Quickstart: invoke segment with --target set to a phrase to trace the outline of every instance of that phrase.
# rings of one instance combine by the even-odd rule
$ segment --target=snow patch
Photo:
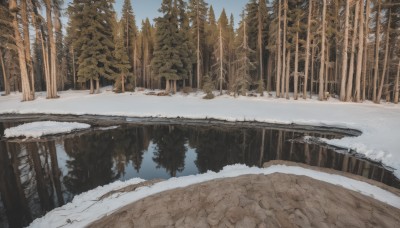
[[[33,228],[46,227],[84,227],[97,220],[116,211],[120,208],[144,198],[161,192],[177,188],[187,187],[187,186],[215,179],[233,177],[250,174],[262,174],[267,175],[277,173],[306,176],[321,181],[341,186],[350,190],[356,191],[366,196],[371,197],[400,209],[400,197],[390,192],[367,183],[342,176],[294,166],[274,165],[267,168],[248,167],[244,165],[232,165],[226,167],[221,171],[217,173],[209,171],[207,173],[176,178],[171,178],[165,181],[159,182],[151,186],[137,188],[135,191],[123,193],[116,193],[106,198],[99,200],[105,193],[144,181],[136,178],[125,182],[118,181],[108,185],[100,187],[75,197],[73,201],[48,213],[43,217],[35,220],[29,226]]]
[[[64,133],[68,133],[74,130],[77,130],[90,128],[90,125],[88,124],[73,122],[67,122],[45,121],[38,121],[40,122],[35,122],[23,124],[18,126],[9,128],[4,131],[5,138],[19,137],[23,137],[40,138],[41,136],[57,134]]]

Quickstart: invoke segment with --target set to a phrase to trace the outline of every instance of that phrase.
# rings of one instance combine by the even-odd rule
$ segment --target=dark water
[[[114,128],[105,128],[70,134],[50,137],[34,141],[10,140],[3,139],[0,143],[0,227],[20,227],[28,225],[32,220],[59,206],[71,201],[75,195],[112,182],[116,180],[125,180],[136,177],[147,179],[158,178],[166,178],[221,170],[226,165],[239,163],[251,166],[260,166],[267,161],[279,159],[305,163],[311,165],[336,169],[364,176],[391,185],[397,185],[397,180],[392,173],[378,165],[319,144],[307,143],[302,139],[304,135],[327,138],[339,138],[343,136],[335,133],[287,129],[274,129],[254,127],[215,125],[202,126],[198,124],[192,125],[141,123],[130,124],[126,123]],[[0,135],[3,135],[4,129],[21,123],[15,122],[0,123]]]

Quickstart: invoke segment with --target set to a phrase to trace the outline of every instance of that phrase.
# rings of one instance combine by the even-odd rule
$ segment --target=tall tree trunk
[[[279,0],[278,5],[278,24],[277,47],[277,59],[276,76],[276,97],[280,97],[280,92],[281,72],[281,0]]]
[[[170,81],[166,79],[166,84],[165,93],[168,94],[170,93]]]
[[[295,54],[294,77],[294,99],[297,100],[298,98],[298,60],[299,44],[299,35],[297,31],[296,34],[296,39],[295,43],[296,49]],[[299,21],[297,21],[297,27],[299,27]]]
[[[28,73],[26,65],[25,47],[19,31],[18,19],[17,14],[17,4],[16,0],[10,0],[9,4],[11,13],[13,17],[12,24],[14,32],[15,44],[16,42],[19,63],[21,75],[22,89],[22,96],[23,96],[22,100],[25,101],[29,101],[34,99],[29,80]]]
[[[197,23],[197,52],[196,50],[197,57],[196,55],[197,61],[197,89],[201,89],[201,67],[200,50],[200,29],[199,8],[199,3],[198,1],[196,7],[197,11],[197,15],[196,19]]]
[[[31,91],[32,93],[33,99],[35,96],[35,87],[34,85],[35,81],[34,76],[33,65],[31,55],[30,37],[29,28],[29,24],[27,8],[27,0],[22,0],[20,1],[21,7],[21,15],[23,31],[23,36],[25,48],[25,53],[27,69],[30,80]]]
[[[260,88],[264,88],[263,83],[264,72],[263,65],[263,49],[264,47],[262,39],[262,31],[263,33],[262,26],[261,9],[261,5],[259,2],[258,13],[258,37],[259,55],[259,75],[259,83],[262,83],[262,85],[260,85]],[[261,94],[262,96],[264,91],[262,91]]]
[[[394,97],[394,103],[397,104],[399,103],[399,84],[400,68],[400,59],[399,61],[398,67],[397,69],[397,73],[394,86],[394,92],[395,90]]]
[[[346,89],[347,75],[347,71],[348,51],[348,39],[349,31],[348,33],[349,27],[349,6],[350,2],[349,1],[345,1],[346,3],[345,14],[344,41],[342,52],[342,63],[341,80],[340,99],[341,101],[345,101],[346,97]]]
[[[121,90],[123,94],[125,91],[125,76],[123,75],[121,75]]]
[[[50,46],[50,88],[47,88],[47,98],[57,98],[57,85],[56,81],[57,73],[57,53],[54,36],[53,28],[52,7],[51,0],[46,0],[45,2],[46,6],[46,10],[47,26],[49,40]]]
[[[370,0],[366,0],[366,8],[365,27],[365,34],[363,39],[364,39],[363,43],[364,43],[363,65],[362,76],[362,99],[363,101],[366,100],[366,81],[367,71],[368,57],[368,42],[369,30],[369,26],[370,8],[371,10],[370,4]]]
[[[328,91],[328,83],[330,66],[329,62],[330,64],[330,49],[329,42],[330,41],[326,42],[326,62],[327,64],[325,66],[324,83],[324,90],[326,94]]]
[[[290,72],[290,68],[291,52],[289,48],[287,55],[286,72],[285,89],[285,91],[286,99],[290,99],[289,92],[289,84]]]
[[[94,93],[94,89],[93,80],[91,77],[90,82],[90,94],[93,94]]]
[[[220,48],[219,52],[220,64],[220,95],[222,95],[223,76],[223,48],[222,31],[222,27],[220,24],[219,33],[219,50]]]
[[[75,55],[73,47],[71,49],[72,58],[72,62],[73,78],[73,88],[76,89],[76,76],[75,61]]]
[[[376,24],[375,43],[375,62],[374,69],[373,88],[373,98],[374,102],[377,102],[377,83],[379,71],[379,50],[380,42],[379,38],[380,34],[380,20],[381,4],[381,0],[378,0],[378,10],[376,14]]]
[[[315,45],[313,40],[312,52],[311,61],[311,72],[310,89],[310,99],[312,99],[313,90],[314,76],[314,71],[315,55]]]
[[[359,36],[358,52],[357,61],[356,82],[355,88],[356,98],[356,102],[360,102],[361,94],[361,77],[362,69],[363,55],[364,49],[363,51],[364,45],[364,9],[363,5],[364,1],[360,0],[359,2],[360,6],[359,8],[360,16]]]
[[[3,95],[9,95],[10,93],[10,86],[6,72],[3,56],[2,50],[0,48],[0,60],[2,71],[4,82],[3,80],[4,86],[4,90],[5,94]]]
[[[100,87],[99,82],[100,78],[97,78],[96,81],[96,94],[99,94],[100,92]]]
[[[309,59],[310,55],[309,50],[310,50],[311,32],[311,22],[312,8],[313,0],[309,0],[309,10],[308,14],[307,31],[307,38],[306,45],[305,58],[306,56],[305,63],[305,71],[303,89],[303,99],[307,99],[307,85],[308,81],[309,65]]]
[[[283,98],[285,92],[286,95],[287,91],[285,91],[285,83],[286,75],[285,77],[286,68],[287,66],[285,65],[286,59],[286,40],[287,16],[287,9],[288,7],[287,0],[284,0],[284,8],[283,29],[283,38],[282,61],[282,73],[281,92],[281,97]]]
[[[326,0],[323,0],[323,4],[322,21],[322,25],[321,44],[321,59],[320,61],[321,63],[319,75],[319,100],[324,100],[325,96],[324,91],[324,77],[325,57],[325,30],[326,24],[325,26],[326,20]]]
[[[137,76],[138,78],[137,71],[137,42],[135,38],[135,42],[134,40],[133,45],[134,43],[133,50],[134,48],[133,53],[133,73],[135,80],[135,88],[137,85]]]
[[[272,60],[271,55],[269,55],[268,58],[268,62],[267,66],[268,70],[267,83],[266,87],[268,95],[269,94],[271,90],[271,82],[272,84],[271,80],[272,80],[271,76],[272,70],[271,71],[272,65],[273,58]]]
[[[294,99],[297,100],[298,98],[297,90],[298,86],[299,74],[298,70],[299,64],[299,32],[296,32],[296,52],[294,56]],[[299,27],[299,21],[297,21],[297,27]]]
[[[350,63],[348,79],[346,91],[346,101],[350,101],[352,96],[353,83],[354,69],[354,63],[356,42],[357,34],[358,23],[359,9],[359,4],[356,4],[355,11],[354,23],[353,32],[352,42],[351,53]],[[360,28],[362,28],[362,25],[360,25]]]
[[[389,9],[389,11],[388,15],[389,19],[387,23],[386,37],[385,54],[383,65],[383,69],[382,73],[381,80],[379,87],[378,94],[376,98],[375,103],[377,103],[379,104],[381,99],[385,78],[388,62],[389,46],[390,34],[391,16],[391,9]]]

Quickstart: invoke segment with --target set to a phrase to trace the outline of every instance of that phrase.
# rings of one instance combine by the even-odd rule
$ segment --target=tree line
[[[210,94],[213,89],[235,95],[247,95],[249,91],[293,99],[306,99],[317,93],[320,101],[335,96],[341,100],[358,102],[368,100],[378,103],[383,99],[389,102],[398,103],[400,66],[400,4],[393,0],[249,0],[245,6],[237,24],[232,14],[228,16],[224,10],[216,17],[213,7],[202,0],[163,0],[159,10],[161,16],[154,19],[153,25],[148,17],[141,22],[141,28],[137,27],[133,8],[129,0],[124,0],[120,19],[113,8],[114,0],[74,0],[68,6],[65,12],[69,19],[64,36],[60,17],[62,13],[62,0],[0,0],[0,53],[1,83],[6,95],[13,91],[22,91],[24,100],[34,100],[34,91],[47,90],[47,98],[57,98],[57,91],[71,88],[78,89],[90,88],[91,93],[98,93],[100,86],[113,85],[116,92],[133,91],[138,87],[153,89],[165,89],[167,93],[182,90],[202,89]]]

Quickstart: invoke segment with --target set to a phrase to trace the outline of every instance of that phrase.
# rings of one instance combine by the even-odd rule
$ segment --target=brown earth
[[[272,174],[270,175],[246,175],[234,178],[219,179],[169,191],[164,192],[148,197],[122,208],[118,211],[90,225],[90,227],[223,227],[392,227],[400,227],[400,210],[357,192],[351,191],[338,186],[312,179],[308,177],[282,174]]]

